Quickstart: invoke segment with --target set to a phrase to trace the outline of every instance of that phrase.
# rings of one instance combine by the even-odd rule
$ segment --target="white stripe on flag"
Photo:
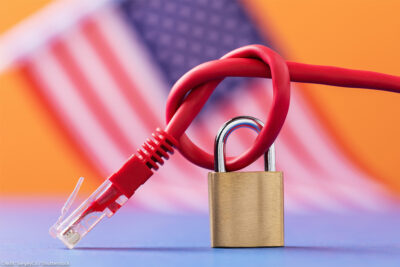
[[[65,41],[67,47],[69,47],[73,57],[78,62],[80,69],[91,84],[96,90],[97,95],[99,96],[105,109],[109,112],[119,128],[130,142],[131,146],[138,148],[148,136],[145,131],[142,130],[141,119],[131,108],[128,102],[120,93],[118,87],[101,61],[90,46],[80,29],[76,29],[69,33]],[[131,153],[135,153],[134,149]]]
[[[38,51],[31,58],[29,62],[38,80],[40,81],[42,93],[48,97],[53,108],[61,114],[61,118],[63,122],[67,127],[71,127],[71,132],[75,134],[74,138],[80,143],[82,147],[87,149],[89,159],[94,160],[99,170],[109,174],[124,162],[124,156],[115,147],[109,137],[104,134],[95,117],[83,102],[61,67],[48,49]],[[105,158],[101,155],[109,155]]]
[[[77,23],[82,18],[94,12],[98,9],[115,0],[100,0],[92,1],[70,0],[58,0],[51,3],[46,6],[41,10],[37,12],[10,29],[10,30],[0,36],[0,73],[10,65],[34,52],[38,49],[45,47],[49,41],[57,36],[64,31]]]

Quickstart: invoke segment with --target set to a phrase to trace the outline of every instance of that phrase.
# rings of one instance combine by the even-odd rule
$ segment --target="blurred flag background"
[[[164,109],[169,90],[182,74],[200,63],[218,58],[233,49],[247,44],[262,43],[275,49],[288,60],[376,71],[399,75],[400,22],[397,17],[400,3],[396,1],[270,1],[252,0],[240,1],[180,0],[118,1],[106,0],[88,1],[68,0],[53,1],[41,0],[27,1],[19,0],[0,3],[0,105],[1,109],[0,150],[0,192],[2,196],[59,196],[66,199],[80,175],[86,177],[81,194],[88,195],[130,156],[158,126],[165,126]],[[400,97],[396,94],[316,85],[292,84],[292,100],[287,121],[277,141],[277,167],[285,173],[285,208],[291,212],[363,210],[374,211],[391,209],[397,204],[400,193],[399,142],[400,130]],[[207,211],[207,171],[193,165],[177,153],[136,194],[130,204],[156,211]],[[230,78],[223,82],[189,130],[189,134],[202,146],[211,152],[216,131],[229,118],[240,115],[253,115],[265,121],[271,99],[270,80]],[[256,135],[241,130],[228,141],[228,152],[235,155],[250,146]],[[259,160],[251,169],[261,169],[263,163]]]

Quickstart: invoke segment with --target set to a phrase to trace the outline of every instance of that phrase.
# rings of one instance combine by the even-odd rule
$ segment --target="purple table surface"
[[[22,265],[29,266],[47,265],[92,266],[400,266],[400,212],[384,213],[363,213],[359,212],[340,214],[327,213],[285,214],[285,248],[216,249],[210,248],[209,228],[208,214],[197,214],[193,213],[171,214],[150,213],[129,207],[124,207],[113,217],[100,222],[73,250],[66,249],[60,241],[52,238],[48,233],[48,229],[58,218],[62,201],[58,199],[17,198],[4,197],[0,199],[0,266]]]

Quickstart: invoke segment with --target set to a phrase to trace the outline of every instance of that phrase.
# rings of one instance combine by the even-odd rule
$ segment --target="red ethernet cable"
[[[106,180],[93,194],[64,220],[64,215],[70,206],[76,194],[82,179],[63,207],[61,217],[50,229],[50,233],[61,240],[67,247],[72,248],[105,216],[111,217],[134,193],[138,187],[150,178],[155,170],[172,154],[175,146],[189,160],[195,164],[204,168],[213,169],[214,164],[212,155],[200,149],[186,136],[185,131],[200,111],[218,84],[226,77],[232,76],[249,77],[263,77],[272,79],[274,96],[272,106],[268,114],[266,123],[256,139],[252,147],[237,157],[228,158],[226,164],[227,170],[234,171],[245,167],[253,162],[263,154],[275,140],[283,125],[288,111],[290,99],[290,81],[297,82],[314,83],[346,87],[373,89],[400,93],[400,77],[367,71],[353,70],[335,67],[311,65],[285,61],[274,51],[264,46],[258,45],[250,45],[234,50],[218,60],[207,62],[194,68],[181,77],[173,87],[168,98],[166,113],[167,125],[165,130],[157,129],[151,139],[147,139],[141,150],[131,156],[123,166]]]

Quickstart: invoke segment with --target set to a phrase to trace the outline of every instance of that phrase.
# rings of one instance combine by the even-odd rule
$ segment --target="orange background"
[[[324,65],[330,65],[383,72],[400,76],[400,51],[400,21],[397,14],[400,9],[400,1],[326,1],[306,0],[302,1],[276,0],[246,0],[245,4],[261,28],[267,29],[275,44],[288,60]],[[18,67],[13,67],[0,75],[0,177],[0,194],[65,194],[70,193],[79,175],[88,178],[82,187],[83,192],[89,193],[95,190],[97,173],[69,144],[64,135],[56,126],[31,92],[31,88]],[[339,145],[353,161],[395,192],[400,195],[400,169],[399,165],[400,145],[400,96],[395,94],[315,85],[306,85],[301,88],[316,110],[322,123],[327,127]],[[14,0],[0,2],[0,34],[39,9],[51,1],[45,0]]]

